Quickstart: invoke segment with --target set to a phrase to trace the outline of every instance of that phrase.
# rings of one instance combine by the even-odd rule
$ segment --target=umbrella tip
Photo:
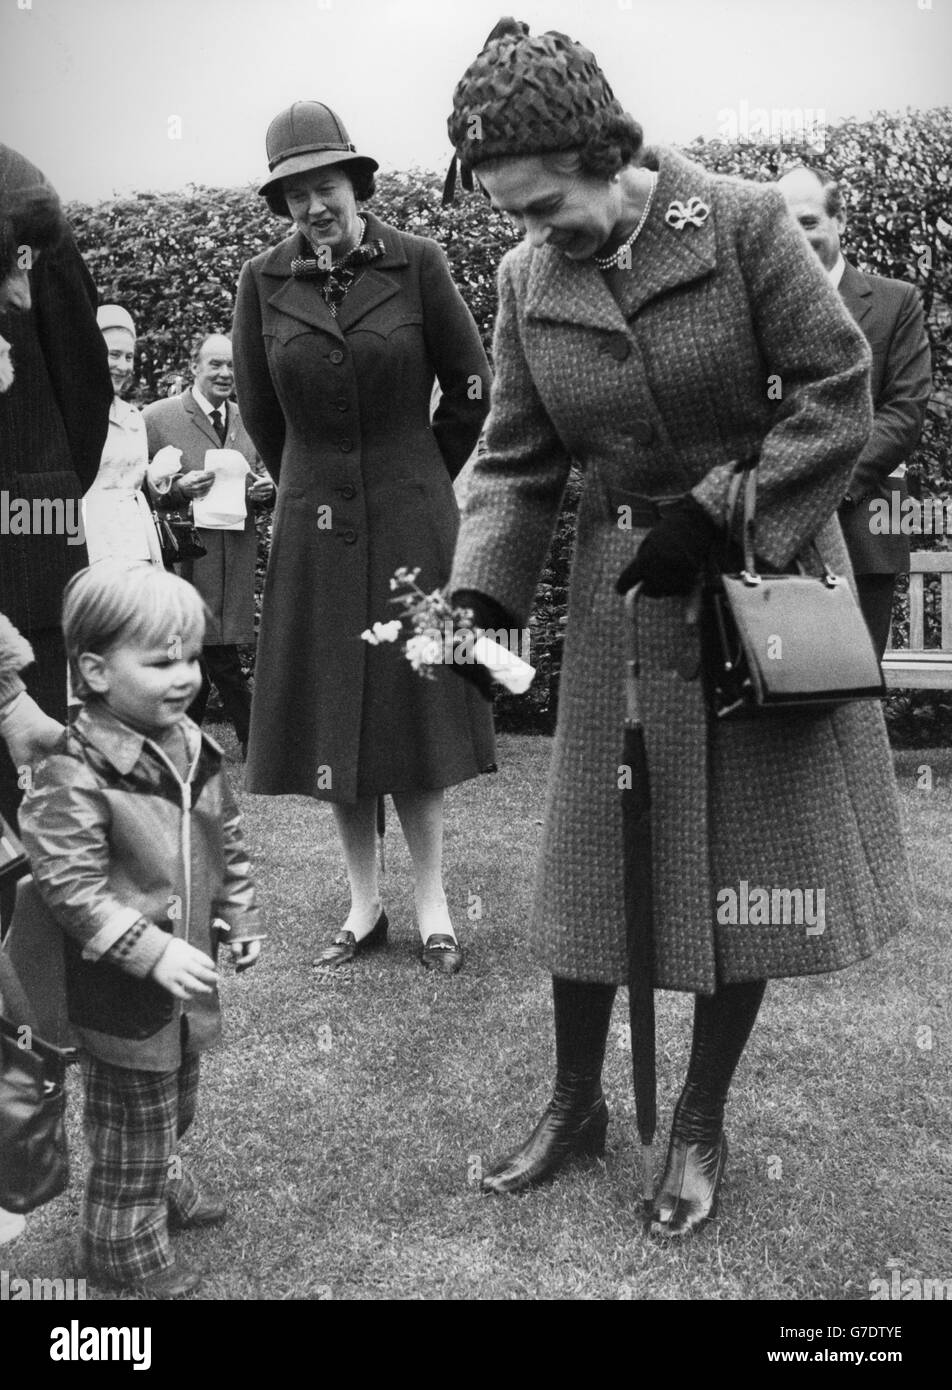
[[[643,1143],[642,1152],[643,1176],[643,1194],[646,1207],[653,1202],[654,1194],[654,1147],[653,1142]]]

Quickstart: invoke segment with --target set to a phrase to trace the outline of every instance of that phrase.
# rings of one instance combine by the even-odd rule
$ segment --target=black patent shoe
[[[652,1235],[668,1238],[682,1237],[696,1232],[717,1213],[720,1188],[728,1152],[727,1141],[722,1132],[716,1142],[688,1142],[672,1136],[663,1179],[652,1205],[650,1231]]]
[[[463,965],[464,957],[462,948],[457,940],[448,934],[432,933],[421,947],[420,960],[425,969],[448,975],[458,973]]]
[[[334,968],[350,963],[358,953],[383,947],[386,943],[389,922],[385,912],[381,912],[371,932],[366,936],[358,941],[350,930],[343,930],[339,933],[313,964],[317,968]]]
[[[499,1162],[483,1177],[481,1185],[483,1191],[499,1194],[515,1193],[551,1180],[567,1162],[576,1157],[603,1157],[609,1116],[604,1098],[600,1093],[594,1102],[579,1107],[572,1092],[558,1087],[556,1092],[530,1137],[522,1147]]]

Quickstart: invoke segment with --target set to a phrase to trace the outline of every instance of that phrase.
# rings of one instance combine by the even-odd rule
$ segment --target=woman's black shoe
[[[462,968],[464,960],[463,949],[459,943],[452,935],[435,933],[430,935],[421,947],[420,960],[425,969],[448,975],[458,973]]]
[[[599,1088],[596,1100],[579,1105],[579,1087],[570,1078],[557,1082],[553,1098],[527,1142],[519,1149],[496,1164],[482,1179],[482,1190],[498,1194],[518,1192],[552,1179],[571,1158],[584,1156],[603,1157],[609,1116],[605,1100]]]
[[[382,947],[386,944],[389,923],[385,912],[381,912],[371,932],[365,937],[358,941],[350,930],[342,930],[314,963],[315,968],[334,968],[349,963],[358,953]]]
[[[672,1135],[664,1174],[660,1188],[654,1199],[651,1217],[650,1234],[667,1238],[680,1237],[694,1233],[716,1215],[720,1188],[729,1148],[722,1132],[715,1143],[682,1140]]]

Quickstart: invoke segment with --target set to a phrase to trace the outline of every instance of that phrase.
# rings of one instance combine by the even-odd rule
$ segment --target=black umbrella
[[[385,834],[386,822],[384,797],[382,795],[377,798],[376,809],[376,824],[377,844],[379,852],[379,867],[381,875],[386,872],[385,846]]]
[[[635,1100],[638,1132],[643,1146],[644,1183],[643,1190],[646,1216],[653,1196],[653,1145],[657,1124],[657,1098],[653,953],[652,861],[650,784],[639,698],[640,670],[637,607],[642,587],[639,583],[628,593],[625,603],[629,651],[626,663],[626,710],[622,764],[627,770],[622,789],[624,888],[629,971],[628,976],[630,1023]]]

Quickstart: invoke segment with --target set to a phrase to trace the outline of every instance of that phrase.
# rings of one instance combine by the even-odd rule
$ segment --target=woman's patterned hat
[[[497,23],[483,48],[456,86],[447,127],[460,164],[463,187],[473,188],[471,170],[481,162],[497,156],[534,155],[582,147],[625,114],[591,51],[560,32],[552,31],[532,37],[526,24],[507,17]],[[444,201],[452,200],[456,171],[455,158],[446,179]]]

